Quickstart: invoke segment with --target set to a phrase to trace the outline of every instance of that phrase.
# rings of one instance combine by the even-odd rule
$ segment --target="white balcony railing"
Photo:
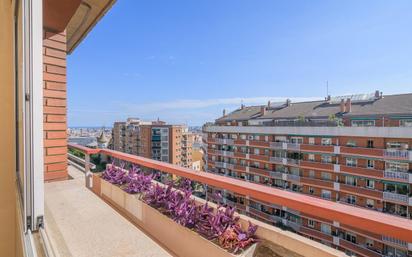
[[[300,150],[300,144],[298,143],[287,143],[287,149],[290,150]]]
[[[398,202],[407,203],[409,202],[409,197],[406,195],[399,194],[390,192],[385,192],[384,190],[383,195],[383,199],[385,200],[389,200]]]
[[[287,179],[289,180],[298,181],[299,183],[300,179],[300,176],[299,175],[287,174]]]
[[[216,138],[216,142],[220,144],[229,144],[229,145],[234,143],[234,140],[232,139],[228,139]]]
[[[277,149],[286,149],[287,147],[286,143],[280,142],[270,142],[270,148]]]
[[[384,176],[385,178],[396,179],[402,180],[406,182],[411,182],[412,178],[412,174],[408,173],[409,172],[404,172],[389,170],[385,170],[384,172]]]
[[[270,176],[277,179],[282,179],[282,177],[284,173],[277,171],[272,171],[271,173],[270,171]]]
[[[410,151],[406,150],[390,149],[385,149],[384,152],[384,157],[387,158],[400,159],[405,160],[409,160],[410,156]]]
[[[279,157],[270,157],[270,162],[277,163],[283,163],[283,159],[285,158]]]
[[[215,166],[219,168],[224,168],[233,169],[234,167],[234,165],[229,163],[221,162],[215,162]]]
[[[232,157],[234,156],[234,152],[230,151],[220,150],[216,150],[215,153],[219,155],[225,156]]]
[[[401,246],[405,248],[408,247],[408,243],[402,240],[397,239],[392,237],[386,236],[383,235],[382,237],[382,241],[397,245]]]

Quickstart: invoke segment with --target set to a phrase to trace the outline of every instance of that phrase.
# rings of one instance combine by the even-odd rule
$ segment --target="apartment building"
[[[408,219],[412,219],[412,94],[384,95],[377,90],[376,93],[326,98],[322,101],[270,103],[264,106],[242,106],[238,109],[219,118],[213,123],[206,124],[203,129],[207,152],[205,156],[206,168],[209,172],[312,196],[376,211],[377,215],[392,215]],[[271,224],[281,226],[351,254],[361,256],[410,256],[412,252],[412,240],[406,241],[360,230],[353,226],[343,225],[331,218],[327,219],[317,217],[316,212],[304,213],[279,205],[270,204],[248,197],[226,191],[219,191],[224,197],[223,202],[236,207],[241,212]],[[214,188],[209,188],[209,195],[215,192]]]
[[[130,118],[123,122],[116,122],[114,123],[112,135],[113,139],[113,149],[119,151],[157,160],[167,162],[185,167],[191,167],[192,163],[192,153],[193,135],[188,130],[186,126],[180,125],[171,125],[159,120],[151,122],[145,121],[135,118]]]

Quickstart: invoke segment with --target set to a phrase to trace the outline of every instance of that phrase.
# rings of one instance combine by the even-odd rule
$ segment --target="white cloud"
[[[322,97],[311,97],[307,98],[291,97],[257,97],[241,98],[238,97],[234,98],[195,99],[179,99],[171,101],[143,103],[117,102],[106,104],[106,109],[98,108],[87,108],[73,109],[69,108],[69,117],[76,125],[86,120],[92,122],[92,121],[99,125],[104,122],[105,125],[113,123],[109,121],[123,120],[129,117],[138,117],[143,119],[152,120],[159,118],[171,123],[185,123],[191,125],[200,125],[207,121],[211,121],[219,117],[223,109],[230,111],[240,107],[242,101],[246,106],[253,105],[259,105],[266,104],[269,100],[272,102],[283,102],[290,98],[292,102],[309,101],[322,99]]]
[[[226,98],[204,99],[183,99],[171,101],[163,102],[155,102],[138,104],[132,103],[119,103],[119,107],[123,108],[127,110],[137,110],[145,112],[152,112],[165,110],[178,109],[197,109],[210,107],[215,106],[240,105],[242,102],[246,105],[251,105],[266,104],[269,100],[272,102],[284,102],[288,98],[292,100],[292,102],[310,101],[322,99],[321,97],[310,97],[306,98],[292,97],[253,97],[249,98]]]

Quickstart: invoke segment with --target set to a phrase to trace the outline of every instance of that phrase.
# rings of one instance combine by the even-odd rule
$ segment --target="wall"
[[[44,88],[43,92],[44,96],[44,150],[45,157],[44,162],[45,175],[44,177],[46,181],[66,179],[68,175],[67,170],[67,103],[66,59],[66,32],[56,34],[46,31],[44,33],[43,50],[44,66],[43,64],[44,80]]]
[[[16,247],[15,239],[17,238],[16,227],[16,210],[15,187],[15,173],[16,169],[15,162],[15,154],[14,107],[14,75],[13,62],[13,14],[12,1],[8,0],[6,1],[0,1],[0,85],[1,89],[0,100],[0,136],[0,187],[1,191],[0,198],[0,220],[3,221],[0,231],[0,256],[15,256],[16,252],[15,245]]]

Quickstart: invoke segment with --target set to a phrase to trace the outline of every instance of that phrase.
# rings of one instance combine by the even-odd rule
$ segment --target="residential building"
[[[410,220],[412,216],[412,94],[385,95],[378,91],[372,94],[330,97],[320,101],[300,102],[269,103],[264,106],[242,106],[229,114],[225,113],[213,123],[206,124],[203,129],[206,136],[204,140],[207,145],[206,168],[209,172],[312,196],[316,198],[372,210],[378,213],[384,213]],[[376,233],[367,233],[354,227],[344,226],[334,221],[334,216],[324,220],[317,217],[316,212],[301,212],[279,205],[273,205],[240,195],[218,191],[224,194],[226,203],[231,203],[244,213],[272,224],[285,225],[298,233],[345,251],[363,256],[407,256],[411,254],[412,238],[408,241],[383,236]]]
[[[123,122],[115,122],[113,128],[112,136],[113,140],[113,149],[119,151],[170,163],[185,167],[191,167],[192,163],[192,154],[193,134],[189,132],[186,126],[180,125],[170,125],[158,120],[158,121],[149,122],[134,118],[130,118]]]

